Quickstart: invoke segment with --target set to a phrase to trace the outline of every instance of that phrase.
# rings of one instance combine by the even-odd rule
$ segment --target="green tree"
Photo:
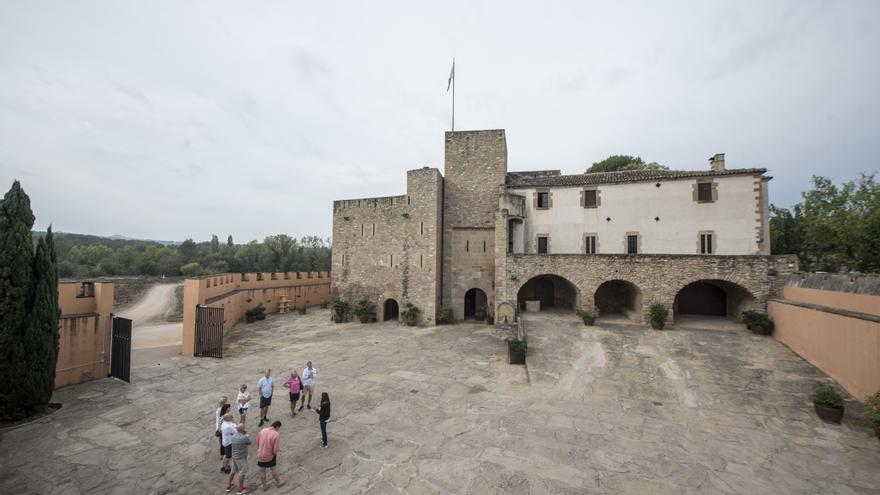
[[[58,341],[57,260],[51,231],[37,241],[36,257],[31,230],[34,220],[29,198],[16,180],[0,203],[0,418],[20,419],[45,407],[53,390]]]
[[[813,176],[813,188],[802,195],[803,201],[793,206],[791,210],[771,206],[771,252],[778,254],[797,254],[802,269],[806,271],[845,271],[880,272],[880,238],[877,234],[880,230],[880,186],[874,181],[874,175],[861,174],[859,179],[842,183],[839,188],[829,178]]]
[[[659,164],[655,162],[646,163],[639,157],[635,157],[628,155],[613,155],[601,161],[593,163],[592,166],[584,173],[608,172],[628,170],[668,170],[668,167]]]
[[[23,338],[32,301],[32,242],[31,231],[34,221],[29,198],[22,189],[19,182],[15,181],[0,203],[0,417],[11,418],[21,418],[22,411],[17,404],[23,399],[24,391],[19,385],[26,371],[27,357],[24,353]]]
[[[198,247],[195,242],[191,239],[186,239],[178,246],[178,250],[181,256],[183,263],[188,263],[192,261],[197,258],[198,252]]]
[[[24,340],[25,353],[28,357],[28,372],[25,378],[27,382],[18,385],[28,391],[25,401],[18,404],[28,415],[41,411],[49,402],[55,387],[55,374],[60,338],[59,330],[58,277],[52,232],[50,228],[45,238],[39,239],[33,264],[34,298],[29,321],[29,327]]]

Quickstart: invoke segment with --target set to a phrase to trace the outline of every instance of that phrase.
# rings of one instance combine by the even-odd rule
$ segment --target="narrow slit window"
[[[364,236],[364,224],[361,224],[361,236]]]
[[[420,254],[420,268],[423,268],[423,255]]]
[[[420,222],[420,235],[423,235],[424,233],[424,222]]]
[[[469,240],[466,240],[466,252],[469,252]]]
[[[485,240],[483,242],[483,252],[486,252],[487,248],[487,244]]]
[[[375,236],[376,232],[376,227],[374,222],[372,225],[372,235]]]
[[[394,268],[392,267],[394,266],[393,264],[393,254],[391,254],[390,257],[390,267]]]

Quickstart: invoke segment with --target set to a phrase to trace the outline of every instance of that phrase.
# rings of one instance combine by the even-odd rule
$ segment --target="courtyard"
[[[49,417],[2,433],[0,459],[4,474],[0,486],[15,494],[222,494],[226,477],[220,473],[213,415],[219,395],[232,395],[242,381],[252,389],[267,366],[282,384],[292,368],[300,371],[310,359],[318,370],[317,392],[328,391],[333,404],[333,421],[329,424],[330,448],[321,450],[317,416],[307,410],[291,419],[285,389],[278,387],[269,417],[283,421],[279,465],[285,486],[266,492],[303,494],[470,493],[554,494],[561,493],[810,493],[864,494],[880,492],[880,443],[850,407],[841,426],[823,424],[814,414],[809,396],[813,383],[826,377],[774,339],[752,335],[738,325],[701,325],[697,322],[660,332],[612,319],[587,328],[570,314],[528,315],[529,366],[508,366],[503,332],[481,323],[411,328],[392,323],[333,325],[326,310],[313,310],[307,315],[270,315],[265,322],[237,326],[227,335],[224,359],[173,357],[132,369],[132,384],[109,379],[63,388],[53,398],[64,407]],[[258,430],[253,412],[247,423],[253,439]],[[256,489],[256,468],[249,479]],[[253,447],[249,463],[257,465]]]

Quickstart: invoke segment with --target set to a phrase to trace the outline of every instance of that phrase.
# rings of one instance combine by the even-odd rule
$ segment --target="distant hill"
[[[168,246],[175,246],[181,243],[178,241],[139,239],[120,235],[102,236],[62,232],[54,232],[55,238],[63,238],[68,241],[72,245],[105,245],[115,249],[130,245],[135,247],[151,245]],[[46,231],[33,231],[34,238],[38,238],[46,235]]]

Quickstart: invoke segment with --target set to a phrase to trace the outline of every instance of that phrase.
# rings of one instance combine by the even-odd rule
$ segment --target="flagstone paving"
[[[852,410],[841,425],[826,425],[817,419],[808,398],[813,382],[827,378],[774,339],[752,335],[743,330],[654,330],[612,323],[586,328],[570,315],[543,314],[529,317],[529,367],[507,365],[504,332],[476,323],[430,328],[410,328],[393,323],[333,325],[326,310],[304,315],[270,315],[266,321],[237,327],[228,335],[225,359],[174,358],[133,370],[131,384],[108,379],[64,388],[54,395],[64,407],[50,417],[1,434],[0,441],[0,486],[14,494],[222,494],[226,478],[220,473],[212,414],[220,394],[232,395],[242,381],[252,388],[267,365],[279,379],[311,359],[318,370],[318,390],[331,393],[334,420],[329,424],[330,448],[322,450],[316,414],[307,412],[290,419],[284,389],[278,390],[269,417],[283,421],[279,467],[286,484],[267,493],[319,494],[452,493],[572,494],[587,493],[877,493],[880,488],[880,443]],[[249,420],[251,436],[258,430]]]

